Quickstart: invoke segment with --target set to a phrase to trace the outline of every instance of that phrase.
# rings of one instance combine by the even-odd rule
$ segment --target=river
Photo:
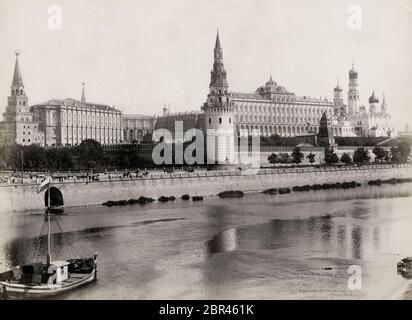
[[[378,299],[408,299],[412,290],[411,282],[396,274],[396,263],[405,256],[412,256],[412,184],[405,184],[378,186],[363,186],[355,189],[343,190],[314,191],[281,195],[250,194],[240,199],[225,199],[211,198],[201,202],[181,201],[109,208],[101,206],[81,207],[66,209],[64,215],[52,218],[52,259],[67,258],[77,254],[83,255],[99,251],[98,282],[59,297],[63,299]],[[41,212],[33,211],[0,215],[0,271],[37,257],[44,258],[44,249],[37,250],[37,238],[44,222]],[[354,264],[360,271],[356,289],[347,285],[351,275],[348,271]]]

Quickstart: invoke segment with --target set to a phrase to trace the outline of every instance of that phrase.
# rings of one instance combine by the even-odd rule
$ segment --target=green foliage
[[[292,161],[297,164],[299,164],[301,163],[304,156],[304,155],[299,147],[295,147],[292,152]]]
[[[142,141],[142,143],[151,143],[153,142],[153,138],[151,133],[147,133],[143,136]]]
[[[290,155],[287,153],[281,153],[279,154],[280,158],[280,163],[289,163],[290,161]]]
[[[392,146],[391,151],[391,161],[395,163],[403,163],[407,162],[408,158],[409,157],[411,153],[411,149],[410,145],[404,142],[402,142],[396,146]]]
[[[346,164],[347,165],[352,163],[352,159],[349,154],[345,153],[343,153],[340,159],[341,162]]]
[[[334,164],[339,162],[339,158],[335,152],[331,149],[329,148],[325,148],[325,162],[328,164]]]
[[[380,161],[381,163],[384,159],[388,159],[388,151],[384,150],[382,147],[377,146],[373,149],[373,153],[375,154],[375,159]]]
[[[92,139],[87,139],[82,141],[80,145],[76,147],[75,153],[77,154],[79,163],[84,167],[85,167],[89,170],[91,166],[94,167],[98,166],[102,161],[104,157],[103,150],[99,142]]]
[[[335,141],[338,145],[343,146],[375,146],[379,143],[389,138],[385,137],[335,137]]]
[[[23,146],[17,144],[9,146],[4,146],[0,147],[0,169],[11,169],[17,171],[21,170],[22,166],[22,155],[23,157],[23,170],[39,171],[48,170],[53,171],[62,170],[95,169],[112,167],[119,168],[135,168],[144,164],[139,154],[139,149],[134,148],[130,149],[103,150],[99,143],[93,140],[86,140],[77,147],[73,148],[66,147],[52,148],[46,148],[35,145]]]
[[[305,157],[308,159],[309,163],[313,164],[316,160],[315,159],[316,154],[315,156],[315,154],[311,152],[312,153],[310,153]]]
[[[358,164],[362,164],[369,161],[370,159],[369,154],[368,156],[368,151],[363,148],[358,148],[354,153],[353,157],[353,161]]]
[[[262,136],[260,138],[260,142],[261,146],[295,146],[301,142],[302,141],[294,137],[282,137],[276,134],[268,137]]]
[[[268,157],[268,159],[269,163],[273,164],[282,163],[286,164],[291,162],[291,158],[289,154],[287,153],[281,153],[278,155],[277,155],[274,153]]]
[[[274,164],[278,163],[280,162],[280,158],[274,153],[272,153],[268,158],[269,163]]]

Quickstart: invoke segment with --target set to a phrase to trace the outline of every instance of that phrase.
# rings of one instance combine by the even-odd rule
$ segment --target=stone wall
[[[177,175],[169,174],[164,174],[162,178],[155,179],[151,178],[128,180],[82,182],[52,183],[55,187],[59,188],[63,195],[65,207],[101,204],[109,200],[125,200],[142,196],[157,198],[163,195],[180,197],[184,194],[207,196],[214,196],[221,192],[231,190],[240,190],[246,192],[258,192],[271,188],[301,186],[307,184],[317,184],[350,181],[365,183],[370,180],[396,178],[412,178],[412,165],[385,165],[379,166],[375,165],[358,168],[321,168],[273,169],[261,170],[259,174],[243,172],[208,171],[200,173],[186,173]],[[37,184],[20,186],[0,186],[0,211],[6,213],[36,209],[44,209],[44,193],[36,194]]]

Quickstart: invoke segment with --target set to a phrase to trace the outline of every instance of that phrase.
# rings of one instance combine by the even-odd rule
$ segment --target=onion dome
[[[337,83],[337,85],[334,89],[335,92],[342,92],[343,91],[339,84],[339,80]]]
[[[354,79],[358,78],[358,73],[354,66],[354,63],[352,63],[352,67],[349,71],[349,77],[350,79]]]
[[[373,92],[370,98],[369,97],[369,102],[370,104],[375,103],[379,103],[379,98],[376,96],[374,90]]]

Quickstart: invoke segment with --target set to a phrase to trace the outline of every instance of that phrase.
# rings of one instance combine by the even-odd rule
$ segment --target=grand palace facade
[[[157,118],[155,128],[165,128],[173,132],[175,121],[183,121],[185,129],[189,124],[205,131],[208,124],[207,110],[214,110],[218,113],[225,110],[231,114],[230,120],[235,132],[238,136],[257,134],[264,136],[276,135],[290,137],[319,132],[320,119],[325,112],[330,120],[333,136],[349,137],[362,136],[390,136],[394,134],[394,129],[391,123],[391,117],[387,110],[386,100],[382,102],[382,107],[377,107],[378,99],[373,95],[369,100],[370,104],[369,110],[359,104],[358,74],[353,66],[349,73],[348,105],[344,104],[342,90],[339,85],[334,90],[334,98],[332,102],[324,98],[313,98],[306,96],[298,96],[273,80],[271,75],[269,81],[252,93],[238,93],[229,90],[223,63],[223,52],[218,34],[216,40],[214,52],[215,58],[211,75],[210,91],[207,103],[198,111],[179,113],[170,113],[170,110],[164,109],[163,115]]]
[[[334,89],[333,102],[323,98],[313,98],[306,96],[299,96],[270,78],[265,84],[259,87],[252,93],[239,93],[229,90],[226,71],[223,62],[223,50],[217,33],[214,51],[214,60],[207,100],[198,111],[178,113],[170,113],[170,108],[163,108],[163,114],[158,116],[131,114],[123,114],[120,110],[108,105],[87,102],[83,86],[82,99],[54,99],[29,107],[23,84],[17,53],[11,91],[0,127],[0,145],[17,143],[23,145],[36,144],[44,146],[72,146],[80,144],[84,139],[93,139],[103,144],[117,144],[143,141],[146,134],[151,134],[157,129],[167,129],[174,134],[176,121],[182,121],[184,131],[193,128],[198,128],[204,132],[208,129],[218,129],[233,130],[235,136],[245,136],[256,135],[267,136],[276,135],[290,137],[318,133],[321,118],[325,113],[330,122],[330,127],[334,136],[348,137],[353,136],[391,136],[395,133],[385,97],[380,101],[374,92],[369,99],[369,108],[359,104],[358,73],[353,65],[349,73],[348,103],[345,104],[339,84]]]

